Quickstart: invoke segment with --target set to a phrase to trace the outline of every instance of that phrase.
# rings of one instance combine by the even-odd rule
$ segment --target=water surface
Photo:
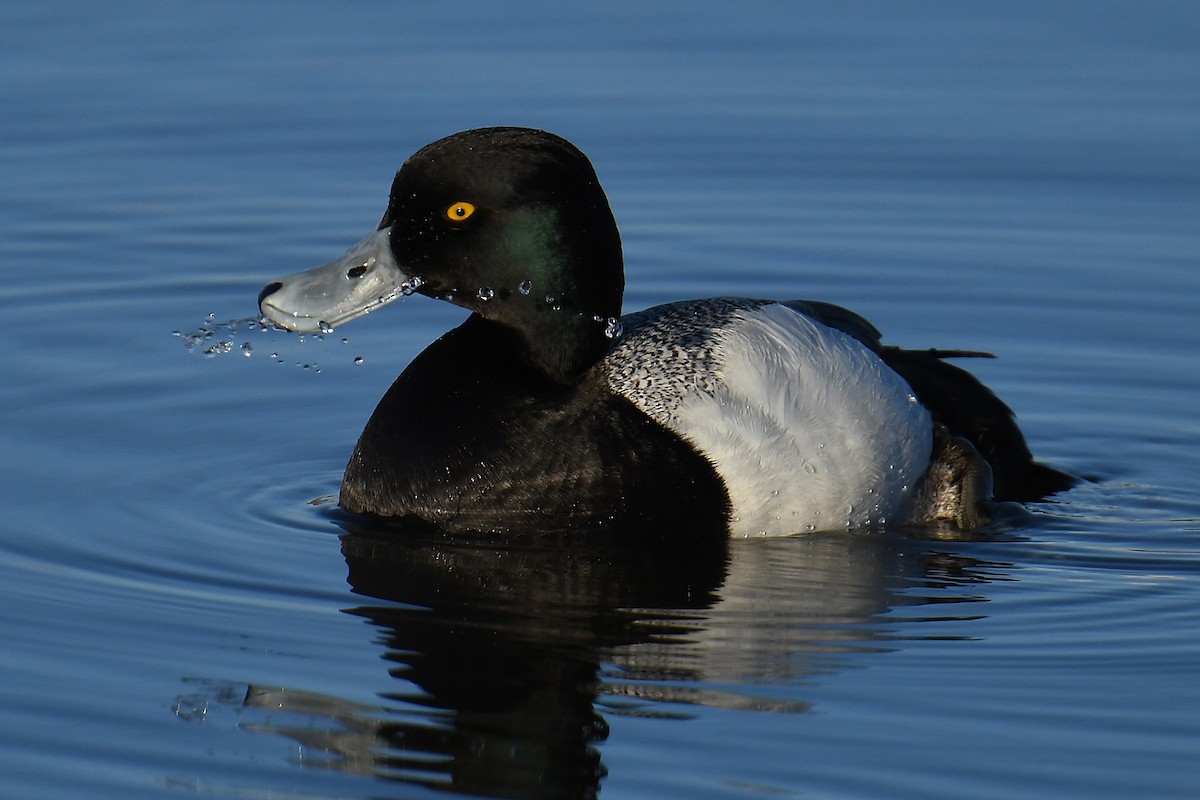
[[[10,797],[423,797],[451,791],[483,796],[550,797],[1109,798],[1200,796],[1200,603],[1200,330],[1194,322],[1200,287],[1200,16],[1191,3],[757,5],[617,3],[586,11],[543,2],[504,6],[125,3],[118,9],[68,1],[5,5],[0,12],[3,309],[0,556],[0,770]],[[250,316],[263,282],[338,255],[378,221],[393,171],[417,147],[458,129],[492,124],[528,124],[564,134],[592,156],[623,230],[628,266],[626,310],[707,294],[820,298],[859,310],[897,344],[989,350],[1001,357],[969,366],[1014,406],[1037,455],[1088,480],[1004,528],[964,540],[917,530],[743,541],[689,550],[390,538],[357,528],[332,505],[346,457],[377,399],[407,362],[464,313],[417,296],[321,338],[220,325]],[[181,338],[212,316],[217,335],[189,351]]]

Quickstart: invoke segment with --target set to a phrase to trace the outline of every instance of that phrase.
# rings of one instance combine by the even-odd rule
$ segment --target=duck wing
[[[934,421],[944,426],[950,434],[968,439],[993,470],[993,493],[996,500],[1024,502],[1035,501],[1069,488],[1077,482],[1073,476],[1035,461],[1011,409],[971,373],[946,361],[950,358],[995,358],[993,354],[979,351],[950,349],[907,349],[882,344],[882,334],[869,322],[854,312],[834,304],[817,301],[793,300],[783,304],[849,335],[876,351],[884,362],[907,381],[916,396],[930,411]]]

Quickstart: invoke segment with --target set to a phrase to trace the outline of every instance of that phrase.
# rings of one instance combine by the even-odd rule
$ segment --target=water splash
[[[215,314],[209,314],[205,320],[197,329],[190,331],[174,330],[171,335],[179,338],[188,352],[201,352],[207,359],[236,352],[248,359],[255,355],[256,349],[254,343],[244,338],[249,334],[258,335],[271,334],[268,346],[276,349],[264,350],[269,360],[282,364],[287,360],[280,352],[284,350],[273,334],[285,334],[287,340],[301,346],[310,346],[324,341],[324,334],[331,332],[333,328],[322,321],[320,333],[294,334],[263,316],[216,321]],[[322,370],[312,361],[296,363],[298,367],[318,373]],[[349,343],[349,337],[340,337],[342,344]]]
[[[263,317],[233,319],[222,322],[216,322],[214,314],[209,314],[204,323],[196,330],[186,333],[179,330],[173,331],[173,335],[180,338],[188,351],[200,350],[205,356],[216,356],[231,352],[235,348],[234,341],[242,331],[257,331],[261,333],[277,329],[273,322]],[[250,355],[252,348],[249,342],[243,342],[240,351],[245,355]]]

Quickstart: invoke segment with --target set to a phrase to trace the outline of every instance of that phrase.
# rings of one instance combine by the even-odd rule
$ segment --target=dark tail
[[[993,494],[996,500],[1025,502],[1038,500],[1073,486],[1077,481],[1073,476],[1035,461],[1009,407],[970,373],[943,360],[950,357],[994,357],[987,353],[957,350],[907,350],[895,347],[882,347],[880,354],[884,361],[907,381],[916,395],[930,411],[935,421],[942,424],[953,434],[967,438],[991,466],[993,473]]]

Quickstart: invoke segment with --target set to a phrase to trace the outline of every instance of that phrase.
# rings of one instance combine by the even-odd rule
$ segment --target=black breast
[[[522,360],[517,335],[475,316],[428,347],[398,378],[380,402],[360,438],[344,475],[339,503],[348,511],[429,524],[446,531],[549,532],[604,528],[659,537],[717,537],[726,535],[729,503],[725,488],[711,465],[687,443],[608,390],[602,376],[585,375],[578,384],[563,385],[541,375]]]

